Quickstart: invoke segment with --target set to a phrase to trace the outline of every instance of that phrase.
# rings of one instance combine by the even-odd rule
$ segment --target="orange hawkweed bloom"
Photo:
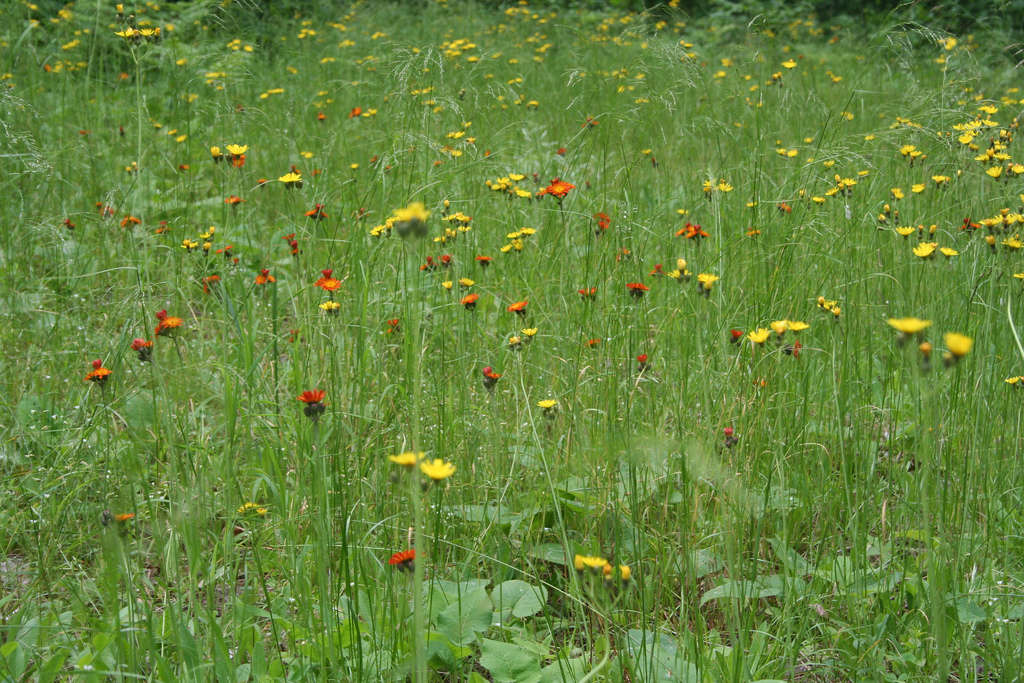
[[[560,200],[565,198],[570,191],[576,188],[576,186],[557,177],[552,180],[550,185],[538,191],[536,196],[550,195],[555,197]]]
[[[123,228],[141,224],[141,219],[135,216],[127,215],[122,220],[119,225]]]
[[[398,552],[392,555],[389,560],[389,565],[394,567],[401,571],[412,571],[415,558],[415,549],[410,549],[404,551]]]
[[[232,206],[236,206],[244,201],[243,199],[235,195],[231,195],[223,201]]]
[[[263,285],[276,282],[276,278],[270,274],[269,269],[261,269],[260,274],[256,276],[255,280],[255,284],[259,285]]]
[[[323,276],[317,280],[313,285],[329,292],[333,292],[338,290],[341,286],[342,282],[332,276],[333,270],[331,269],[325,269],[321,271]]]
[[[681,236],[687,239],[699,239],[710,235],[698,224],[694,224],[687,222],[683,228],[676,232],[676,236]]]
[[[637,298],[642,298],[647,291],[649,291],[649,287],[639,282],[631,282],[626,284],[627,289],[631,295]]]
[[[350,110],[348,117],[350,119],[360,117],[363,112],[362,107],[357,106]]]
[[[483,255],[479,255],[474,258],[481,266],[485,268],[490,265],[493,260],[493,258],[489,256]]]
[[[176,330],[181,327],[183,322],[181,318],[172,316],[168,316],[166,310],[162,310],[156,313],[158,323],[154,332],[155,336],[169,336]]]
[[[495,372],[491,366],[487,366],[482,369],[483,378],[483,382],[486,389],[492,390],[495,385],[502,375],[499,373]]]
[[[214,274],[203,278],[203,290],[205,294],[210,294],[210,286],[220,281],[221,279],[219,275]]]
[[[122,513],[114,516],[114,520],[117,522],[122,523],[130,521],[136,517],[135,513]]]
[[[596,297],[597,287],[591,287],[589,288],[582,288],[577,290],[579,295],[585,300],[591,300]]]
[[[139,360],[143,362],[149,361],[152,351],[153,341],[140,338],[134,338],[130,346],[132,350],[137,352]]]
[[[105,383],[106,381],[112,373],[112,371],[104,367],[101,359],[97,359],[92,362],[93,370],[88,373],[84,378],[84,381],[89,381],[101,384]]]
[[[610,217],[603,212],[593,214],[593,218],[597,220],[598,230],[595,234],[600,234],[605,231],[610,227]]]
[[[304,408],[304,414],[315,422],[324,411],[326,407],[322,400],[325,396],[325,391],[317,389],[315,390],[307,390],[297,397],[297,400],[306,404]]]
[[[317,203],[314,208],[304,213],[304,215],[315,220],[322,220],[330,217],[325,213],[323,204]]]
[[[462,298],[460,302],[467,310],[473,310],[475,307],[479,299],[479,295],[475,293],[471,293]]]
[[[528,303],[527,299],[522,301],[518,301],[511,304],[507,307],[507,311],[515,313],[521,316],[525,316]]]

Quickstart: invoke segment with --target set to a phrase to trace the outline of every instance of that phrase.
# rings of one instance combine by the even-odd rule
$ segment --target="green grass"
[[[105,3],[73,5],[61,18],[21,4],[0,8],[0,147],[3,385],[0,455],[0,677],[4,680],[493,680],[497,681],[1018,680],[1024,663],[1024,594],[1022,385],[1003,382],[1023,373],[1021,250],[1012,248],[1024,202],[1017,124],[1024,99],[999,33],[961,37],[954,47],[920,24],[835,27],[770,13],[751,23],[719,16],[691,22],[667,10],[648,16],[459,4],[357,4],[336,15],[256,16],[254,8],[196,2],[126,8],[142,26],[162,26],[161,41],[132,43],[114,35],[127,26]],[[430,211],[427,237],[370,234],[395,211],[419,201]],[[408,450],[455,464],[455,475],[436,483],[387,459]],[[779,320],[807,321],[810,328],[756,345],[746,335]],[[933,324],[902,345],[886,319],[915,316]],[[334,314],[320,310],[329,295],[313,285],[324,268],[342,281]],[[212,160],[210,146],[248,145],[244,167]],[[326,391],[324,415],[311,421],[296,396],[316,388]],[[947,331],[972,337],[970,353],[945,363]],[[573,568],[576,554],[607,559],[613,576]],[[154,338],[157,311],[183,318],[178,333]],[[561,200],[536,194],[557,176],[576,186]],[[470,229],[438,242],[455,211],[471,217]],[[388,566],[392,553],[416,547],[411,573]],[[515,173],[528,199],[488,188]],[[959,252],[923,259],[912,252],[922,240]],[[105,383],[82,381],[95,358],[113,372]],[[967,144],[955,125],[990,119]],[[675,235],[690,220],[709,234],[699,241]],[[148,363],[130,347],[136,337],[155,341]],[[303,173],[301,189],[276,181],[293,165]],[[1007,159],[974,160],[1001,139]],[[841,177],[858,181],[847,194],[830,192]],[[704,293],[696,279],[702,272],[721,277]],[[483,367],[502,374],[491,391],[484,386]],[[521,251],[500,251],[525,226]],[[304,215],[319,202],[329,217],[319,222]],[[459,303],[469,291],[481,296],[472,312]],[[643,298],[629,295],[628,282],[649,286]],[[447,253],[451,266],[421,270]],[[672,280],[679,258],[692,275]],[[505,309],[528,299],[524,317]],[[277,282],[254,284],[264,267]],[[905,144],[926,155],[911,164]],[[895,227],[922,226],[904,239]]]

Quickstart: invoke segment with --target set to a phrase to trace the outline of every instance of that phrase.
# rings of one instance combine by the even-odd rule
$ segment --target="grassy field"
[[[1017,681],[1024,675],[1024,350],[1023,157],[1017,137],[1024,95],[1006,35],[949,36],[887,17],[872,26],[837,26],[801,16],[689,19],[666,6],[645,16],[512,5],[501,11],[453,1],[414,5],[357,3],[327,14],[259,16],[255,7],[212,3],[33,5],[14,1],[0,7],[0,242],[3,386],[0,452],[0,680],[831,681]]]

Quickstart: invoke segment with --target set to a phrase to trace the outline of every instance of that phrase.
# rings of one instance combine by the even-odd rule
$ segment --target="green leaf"
[[[682,659],[675,641],[665,634],[644,630],[632,629],[627,632],[626,649],[633,661],[633,670],[637,680],[649,683],[696,683],[700,681],[696,667]]]
[[[481,647],[482,655],[480,659],[480,664],[491,673],[495,683],[535,683],[540,680],[540,664],[536,656],[518,646],[483,638]]]
[[[734,599],[756,599],[782,596],[785,592],[787,587],[784,578],[779,575],[772,575],[767,577],[760,577],[755,581],[743,580],[728,580],[703,594],[701,601],[702,606],[710,601],[723,598]]]
[[[437,615],[437,628],[439,632],[447,637],[454,645],[467,645],[475,640],[477,633],[486,631],[492,626],[492,603],[484,588],[477,588],[462,595],[461,599],[451,603]]]
[[[586,674],[588,667],[586,659],[582,657],[565,660],[559,660],[552,663],[542,669],[540,676],[539,683],[567,683],[581,680]]]
[[[986,610],[976,602],[966,597],[957,598],[955,602],[958,620],[963,624],[971,624],[985,621],[988,617]]]
[[[570,564],[570,560],[566,557],[566,553],[560,544],[550,543],[544,543],[536,545],[528,551],[528,555],[533,558],[552,563],[567,566]]]
[[[511,616],[522,619],[538,613],[543,610],[548,596],[547,591],[543,586],[535,586],[520,580],[509,580],[496,587],[491,594],[491,599],[498,612],[498,619],[503,625]]]

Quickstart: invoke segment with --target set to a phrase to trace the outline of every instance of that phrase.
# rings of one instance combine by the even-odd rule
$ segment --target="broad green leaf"
[[[453,602],[437,615],[437,630],[456,645],[468,645],[474,641],[477,633],[488,631],[492,624],[492,603],[485,589],[477,588],[462,595],[461,599]]]
[[[491,599],[497,612],[498,620],[503,624],[508,620],[510,616],[522,619],[538,613],[543,609],[547,599],[547,590],[542,586],[534,586],[526,582],[518,580],[509,580],[496,587],[491,594]]]
[[[488,639],[482,639],[480,664],[491,673],[495,683],[535,683],[540,680],[540,663],[535,655],[518,646]]]
[[[588,663],[585,658],[581,657],[567,660],[559,660],[552,663],[542,669],[539,679],[540,683],[568,683],[581,680],[586,674],[588,670]]]
[[[533,558],[556,564],[568,566],[571,562],[566,556],[564,549],[560,544],[550,543],[543,543],[533,547],[528,551],[528,555]]]

